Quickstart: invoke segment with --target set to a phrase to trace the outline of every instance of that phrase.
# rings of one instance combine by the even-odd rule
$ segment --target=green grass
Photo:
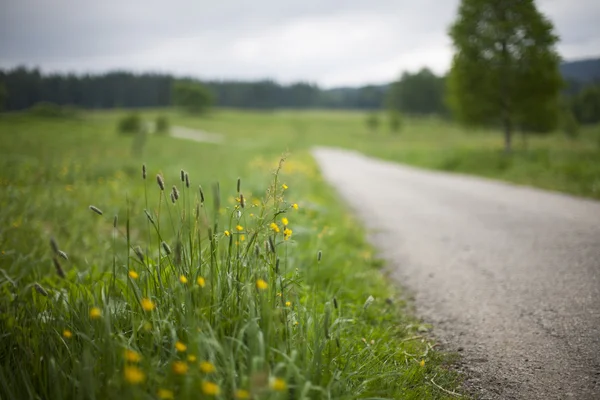
[[[398,293],[377,270],[381,265],[366,242],[364,232],[320,176],[306,149],[318,132],[331,130],[332,136],[321,140],[333,145],[345,128],[362,119],[354,114],[312,114],[307,132],[294,114],[218,113],[208,120],[194,120],[173,114],[169,116],[173,125],[186,125],[229,134],[226,145],[201,144],[161,136],[148,138],[142,152],[137,139],[116,134],[117,119],[123,112],[89,114],[76,119],[38,119],[20,115],[0,115],[0,398],[82,399],[95,398],[170,398],[234,398],[235,391],[247,390],[254,399],[450,398],[437,386],[456,391],[458,377],[447,368],[446,357],[435,351],[416,320],[407,315]],[[49,244],[52,237],[69,258],[64,260]],[[292,153],[278,171],[280,155],[287,146]],[[283,217],[288,219],[292,237],[284,238]],[[245,204],[242,209],[236,179],[240,177]],[[189,174],[190,188],[179,178],[182,168]],[[155,178],[159,173],[165,180],[165,192],[161,191]],[[180,198],[173,204],[169,196],[175,184]],[[147,178],[142,179],[141,164],[147,165]],[[102,210],[101,216],[89,208],[90,204]],[[350,137],[363,135],[356,126]],[[153,120],[157,113],[147,112],[145,118]],[[200,203],[200,184],[205,201]]]
[[[514,136],[514,152],[507,156],[503,151],[503,139],[500,131],[477,129],[467,130],[451,123],[434,118],[403,118],[401,132],[392,135],[384,123],[376,133],[367,131],[365,122],[367,114],[356,112],[307,111],[247,112],[232,110],[219,110],[214,112],[211,118],[197,119],[179,117],[178,123],[210,131],[226,133],[233,143],[260,146],[270,143],[297,149],[317,145],[336,146],[359,150],[364,153],[385,159],[432,169],[471,174],[588,197],[600,199],[600,126],[584,127],[575,141],[560,133],[545,135],[528,135],[526,141],[519,133]]]

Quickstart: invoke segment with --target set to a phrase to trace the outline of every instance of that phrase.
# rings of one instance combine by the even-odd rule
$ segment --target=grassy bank
[[[390,134],[384,119],[378,132],[369,132],[365,124],[366,114],[357,112],[291,111],[265,112],[250,112],[222,110],[214,112],[211,118],[201,120],[180,118],[181,123],[207,130],[226,133],[232,141],[237,143],[269,141],[296,148],[306,148],[315,144],[356,149],[373,156],[432,169],[471,174],[594,198],[600,198],[600,137],[600,126],[584,127],[576,140],[570,139],[563,134],[557,133],[541,136],[516,134],[514,138],[514,152],[510,155],[504,155],[501,132],[490,130],[469,130],[435,118],[404,118],[400,133]]]
[[[357,398],[422,399],[451,397],[445,390],[456,389],[456,377],[446,369],[442,358],[422,335],[424,328],[403,312],[402,303],[377,269],[379,264],[364,239],[364,233],[327,186],[306,151],[309,137],[293,120],[238,114],[216,114],[203,129],[229,133],[226,145],[200,144],[167,137],[149,137],[144,144],[115,134],[115,113],[101,113],[70,120],[46,120],[11,115],[0,118],[0,291],[0,398],[161,398],[352,399]],[[287,147],[293,152],[285,162],[280,162],[281,151]],[[178,117],[178,123],[194,126],[202,123]]]

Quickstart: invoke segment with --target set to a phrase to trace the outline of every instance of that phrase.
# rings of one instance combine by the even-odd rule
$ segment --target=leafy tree
[[[2,82],[0,82],[0,112],[2,112],[4,110],[5,106],[8,96],[8,92],[4,83]]]
[[[600,122],[600,86],[587,86],[580,91],[574,98],[572,101],[572,108],[576,118],[582,124],[592,124]]]
[[[126,115],[121,118],[118,122],[117,130],[120,134],[127,135],[135,135],[143,130],[143,123],[141,118],[139,114],[135,112]]]
[[[413,74],[405,72],[399,81],[393,83],[388,92],[386,101],[389,108],[411,114],[444,114],[446,111],[444,103],[444,79],[437,76],[427,68],[423,68],[418,72]]]
[[[211,91],[200,83],[189,80],[182,80],[174,83],[172,97],[174,105],[178,106],[191,113],[200,114],[205,113],[212,104],[213,100]]]
[[[553,120],[556,125],[557,99],[563,82],[558,69],[559,57],[555,48],[558,38],[553,32],[553,25],[537,9],[533,0],[462,0],[456,20],[449,32],[456,49],[448,79],[448,104],[460,121],[472,124],[502,124],[504,132],[505,151],[509,152],[511,148],[511,138],[515,124]]]

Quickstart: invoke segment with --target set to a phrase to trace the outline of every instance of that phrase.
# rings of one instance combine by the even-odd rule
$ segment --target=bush
[[[155,125],[155,133],[158,134],[164,135],[168,135],[170,130],[170,124],[168,118],[165,116],[159,116],[156,118]]]
[[[74,106],[61,106],[54,103],[48,102],[39,102],[34,105],[29,109],[29,113],[33,116],[43,118],[54,118],[67,119],[76,118],[79,114],[79,110]]]
[[[375,112],[368,114],[366,121],[366,124],[368,129],[374,132],[379,128],[380,122],[378,114]]]
[[[579,124],[573,113],[569,108],[563,112],[561,120],[561,127],[563,131],[568,137],[572,138],[576,138],[579,133]]]
[[[400,131],[401,125],[402,123],[400,113],[397,111],[390,111],[389,116],[389,128],[392,133],[396,133]]]
[[[140,115],[137,113],[130,113],[119,120],[117,129],[120,134],[129,135],[134,135],[142,131],[143,126],[142,125],[142,121]]]

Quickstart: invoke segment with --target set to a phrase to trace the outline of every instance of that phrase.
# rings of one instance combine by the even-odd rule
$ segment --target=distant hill
[[[560,71],[564,79],[568,81],[576,81],[585,84],[595,82],[600,82],[600,58],[593,59],[586,59],[574,61],[569,61],[565,62],[560,65]]]

